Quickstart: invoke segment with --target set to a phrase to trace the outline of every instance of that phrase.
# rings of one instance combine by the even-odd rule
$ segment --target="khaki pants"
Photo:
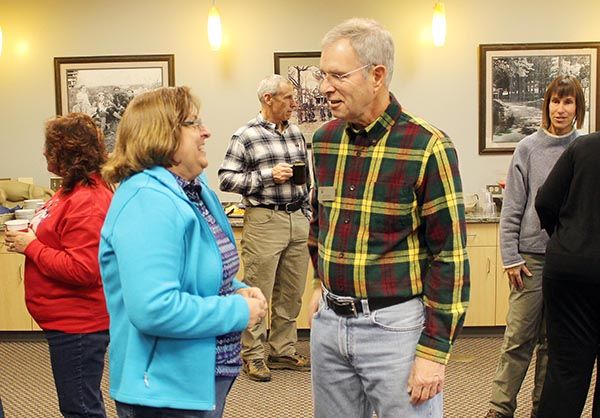
[[[250,286],[258,287],[271,302],[271,328],[268,341],[271,356],[288,356],[295,353],[295,344],[297,340],[296,319],[300,311],[308,267],[309,257],[307,244],[309,221],[300,210],[290,213],[262,208],[252,207],[246,209],[241,244],[244,269],[244,282]],[[266,319],[249,330],[245,330],[242,335],[242,356],[245,360],[264,358],[263,344],[266,339],[267,324]]]
[[[524,288],[519,291],[512,289],[509,298],[509,309],[500,360],[492,386],[491,407],[495,410],[507,416],[513,416],[517,406],[516,399],[530,363],[534,349],[537,348],[536,357],[536,367],[534,379],[534,389],[532,395],[532,415],[536,414],[545,377],[548,359],[547,352],[545,317],[543,306],[542,285],[542,273],[544,261],[544,255],[521,254],[525,260],[527,267],[534,276],[524,278]]]

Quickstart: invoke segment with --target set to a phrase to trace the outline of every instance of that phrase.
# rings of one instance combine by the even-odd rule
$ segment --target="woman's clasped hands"
[[[250,311],[250,316],[247,329],[250,329],[263,320],[267,313],[268,304],[264,295],[260,289],[256,287],[239,288],[236,293],[239,294],[245,298]]]

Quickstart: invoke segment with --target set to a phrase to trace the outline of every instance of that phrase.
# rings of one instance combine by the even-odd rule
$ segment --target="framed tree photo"
[[[498,153],[512,153],[518,142],[526,136],[534,132],[541,126],[543,98],[546,89],[550,82],[559,75],[572,75],[580,81],[584,92],[586,104],[585,121],[580,132],[583,134],[595,131],[600,115],[598,82],[599,74],[600,43],[590,42],[573,43],[496,44],[484,44],[479,46],[479,154]]]
[[[294,87],[296,99],[298,105],[290,121],[298,126],[305,137],[308,144],[312,143],[312,135],[322,124],[334,118],[333,117],[326,98],[319,92],[319,84],[315,75],[319,68],[320,52],[274,52],[274,72],[288,78]]]
[[[82,112],[91,116],[104,133],[107,151],[110,152],[114,149],[116,128],[127,105],[131,99],[140,93],[164,86],[174,86],[174,55],[165,55],[105,56],[71,57],[54,57],[56,113],[60,115],[72,112]]]

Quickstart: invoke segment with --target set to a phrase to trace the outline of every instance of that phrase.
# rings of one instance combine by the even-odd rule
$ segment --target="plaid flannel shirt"
[[[279,132],[274,124],[266,120],[259,114],[256,118],[250,121],[234,133],[229,144],[225,158],[218,172],[220,183],[220,189],[224,191],[238,193],[243,196],[243,203],[249,206],[255,206],[259,204],[284,204],[300,200],[305,200],[305,214],[308,209],[308,193],[307,184],[301,185],[295,185],[290,181],[280,184],[276,184],[273,179],[272,172],[273,167],[279,163],[287,163],[291,164],[296,161],[303,161],[308,165],[305,139],[298,127],[288,123],[283,132]]]
[[[334,294],[361,298],[421,296],[425,306],[425,326],[416,350],[418,356],[442,363],[447,362],[452,344],[462,326],[469,297],[469,266],[466,250],[466,229],[457,154],[449,137],[426,122],[402,111],[400,104],[390,95],[391,103],[383,114],[367,128],[357,132],[340,120],[333,120],[319,129],[313,137],[313,149],[315,184],[310,197],[313,215],[308,243],[316,276],[315,286],[322,284]]]

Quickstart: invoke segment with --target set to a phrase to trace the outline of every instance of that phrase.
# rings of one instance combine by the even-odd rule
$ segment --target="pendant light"
[[[442,1],[435,2],[432,21],[432,32],[433,42],[434,46],[439,47],[444,46],[445,42],[446,32],[446,22],[445,7]]]
[[[216,6],[216,0],[212,0],[212,6],[209,12],[208,19],[208,37],[211,50],[216,51],[220,50],[222,43],[222,29],[221,18],[218,10]]]

